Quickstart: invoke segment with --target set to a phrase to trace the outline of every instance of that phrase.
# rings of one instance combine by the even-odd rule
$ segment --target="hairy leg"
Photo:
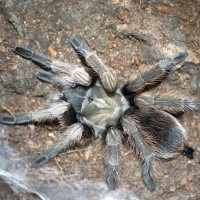
[[[109,91],[114,91],[116,88],[116,79],[112,73],[108,66],[104,65],[103,63],[91,49],[77,37],[75,36],[71,36],[70,39],[71,44],[77,52],[81,54],[85,59],[85,60],[90,67],[98,74],[105,89],[106,89]]]
[[[181,153],[183,151],[187,137],[185,130],[175,117],[166,112],[158,110],[148,110],[140,111],[136,110],[128,115],[123,116],[121,120],[122,126],[124,130],[129,136],[128,141],[135,151],[137,156],[142,162],[142,169],[141,173],[143,181],[146,187],[151,191],[155,191],[155,185],[151,176],[152,173],[155,173],[159,163],[170,158],[174,157],[177,153]],[[191,151],[186,154],[191,154]]]
[[[174,56],[175,57],[168,58],[159,62],[156,66],[151,68],[143,73],[139,76],[137,77],[125,86],[125,92],[128,93],[139,93],[144,90],[147,86],[155,85],[158,82],[163,81],[161,80],[167,76],[167,75],[171,70],[173,66],[178,64],[183,61],[184,61],[188,54],[185,52],[180,52],[180,53]]]
[[[122,141],[121,140],[120,134],[118,129],[114,128],[110,128],[107,133],[106,139],[106,143],[108,152],[108,166],[106,170],[106,181],[108,185],[109,188],[113,190],[114,189],[117,187],[117,177],[118,167],[120,160],[120,146]]]
[[[68,102],[64,101],[60,100],[62,101],[53,102],[47,107],[38,111],[34,112],[31,112],[16,116],[0,116],[0,123],[6,124],[9,125],[14,125],[27,123],[34,122],[39,122],[53,119],[58,118],[64,114],[64,112],[68,111],[70,107],[70,105]]]
[[[76,123],[72,125],[68,127],[68,128],[64,133],[65,136],[58,142],[54,145],[52,147],[37,158],[34,160],[31,166],[31,167],[36,168],[41,166],[49,161],[54,158],[57,154],[63,150],[72,146],[76,143],[79,143],[81,139],[84,128],[82,124],[80,123]]]
[[[34,52],[29,49],[23,47],[17,46],[16,45],[13,49],[14,52],[22,57],[33,61],[45,67],[55,73],[60,73],[62,74],[68,79],[75,84],[79,84],[87,86],[89,86],[91,82],[91,78],[89,74],[86,71],[84,67],[80,67],[62,62],[61,62],[57,60],[53,60],[50,58],[41,54],[37,53]]]
[[[36,73],[35,76],[41,81],[46,83],[50,83],[53,84],[54,76],[54,74],[50,72],[46,71],[40,71]]]
[[[155,155],[145,140],[140,132],[136,126],[136,125],[132,119],[128,116],[124,116],[121,121],[124,131],[125,132],[129,135],[130,139],[133,139],[137,147],[135,148],[139,148],[138,152],[140,154],[142,153],[142,158],[143,156],[142,163],[142,171],[141,173],[143,181],[146,187],[151,191],[155,191],[155,185],[153,180],[151,176],[152,169],[153,165],[153,160],[154,162]],[[141,155],[140,155],[136,155],[140,157]]]
[[[74,87],[77,85],[74,82],[73,78],[72,78],[68,76],[62,75],[63,76],[53,74],[53,73],[46,71],[40,71],[36,73],[36,77],[41,81],[46,83],[50,83],[57,86],[68,87],[66,86],[70,87]]]
[[[178,114],[176,113],[184,112],[189,110],[194,111],[200,111],[200,102],[190,99],[186,99],[185,97],[181,97],[181,96],[176,98],[172,97],[163,97],[155,96],[155,97],[148,95],[142,95],[144,94],[137,96],[132,100],[135,102],[132,102],[140,108],[151,108],[155,109],[164,110],[173,114]]]

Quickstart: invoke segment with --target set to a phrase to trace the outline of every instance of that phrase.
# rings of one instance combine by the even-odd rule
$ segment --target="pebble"
[[[172,14],[172,11],[170,7],[163,5],[156,5],[156,9],[161,12],[168,14]]]
[[[169,191],[170,189],[170,192],[173,192],[177,189],[175,188],[177,187],[174,186],[170,187]]]
[[[33,145],[33,141],[31,140],[29,140],[28,143],[29,146],[32,146]]]
[[[54,133],[49,133],[48,136],[52,138],[56,138],[55,137]]]
[[[140,177],[141,176],[141,172],[138,170],[136,170],[134,174],[134,177]]]
[[[186,185],[188,181],[187,178],[183,178],[181,182],[181,185]]]
[[[57,52],[51,47],[49,47],[48,50],[48,52],[52,58],[57,58]]]
[[[35,132],[35,125],[34,124],[30,124],[29,126],[31,131],[34,132]]]
[[[51,146],[53,144],[52,140],[49,140],[49,139],[45,141],[46,145]]]
[[[128,25],[126,24],[120,24],[116,26],[118,32],[120,33],[126,31],[128,29]]]
[[[118,19],[120,19],[122,21],[127,20],[129,17],[129,13],[126,9],[122,9],[122,7],[118,12],[118,16],[117,14]]]
[[[178,196],[174,196],[167,199],[168,200],[179,200],[179,197]]]
[[[189,182],[185,187],[187,191],[192,191],[193,189],[193,182]]]

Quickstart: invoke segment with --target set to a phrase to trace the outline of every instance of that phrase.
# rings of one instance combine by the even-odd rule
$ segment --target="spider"
[[[52,95],[49,101],[49,105],[35,112],[30,112],[16,116],[0,115],[0,122],[7,125],[16,125],[39,122],[54,119],[66,125],[63,134],[63,138],[42,154],[33,161],[31,167],[36,168],[41,166],[51,160],[61,151],[72,146],[84,143],[85,138],[90,138],[89,142],[97,138],[101,138],[107,150],[107,166],[105,175],[107,184],[110,189],[115,189],[117,185],[118,172],[120,161],[123,157],[120,151],[122,144],[127,145],[134,149],[135,154],[141,163],[141,176],[144,184],[149,191],[154,191],[156,187],[152,177],[156,169],[158,164],[173,157],[178,153],[182,152],[187,156],[192,158],[194,150],[186,145],[187,134],[184,128],[174,116],[175,114],[184,112],[188,110],[193,110],[198,111],[200,107],[200,103],[195,100],[188,99],[181,97],[178,98],[147,95],[143,91],[161,81],[167,76],[174,66],[185,60],[187,56],[187,52],[181,52],[174,56],[163,60],[153,67],[145,71],[134,79],[121,85],[117,84],[116,78],[111,71],[108,66],[104,65],[100,58],[98,58],[95,52],[78,36],[71,36],[69,40],[73,48],[84,61],[86,66],[77,66],[55,60],[41,54],[35,53],[29,49],[19,46],[14,46],[13,51],[17,54],[40,65],[44,70],[37,72],[36,76],[40,81],[52,84],[56,87],[58,92]]]

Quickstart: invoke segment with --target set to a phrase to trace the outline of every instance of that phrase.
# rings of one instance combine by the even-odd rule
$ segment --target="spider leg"
[[[109,91],[114,91],[116,88],[116,79],[112,73],[108,66],[104,65],[103,63],[91,49],[77,37],[75,36],[71,36],[70,38],[70,42],[74,49],[84,57],[87,64],[98,74],[105,89],[106,89]]]
[[[61,92],[57,92],[53,94],[52,94],[50,98],[50,103],[55,103],[61,100],[67,101],[66,100],[65,95]]]
[[[151,176],[152,167],[155,155],[154,154],[142,136],[136,125],[133,120],[129,117],[128,116],[124,116],[121,120],[121,122],[125,133],[126,132],[129,136],[129,137],[133,139],[143,155],[143,160],[142,171],[141,173],[143,181],[146,187],[151,191],[155,191],[155,185],[153,180]]]
[[[53,82],[54,74],[50,72],[46,71],[40,71],[35,74],[38,79],[43,82],[50,83],[52,84]]]
[[[76,123],[68,127],[68,129],[64,132],[65,136],[58,142],[54,145],[48,150],[41,155],[33,161],[31,167],[36,168],[41,166],[49,161],[55,157],[58,153],[67,148],[77,143],[81,140],[82,134],[84,130],[83,125],[80,123]]]
[[[196,111],[200,111],[200,102],[191,99],[187,99],[183,97],[179,97],[175,98],[171,97],[172,98],[164,97],[158,97],[160,96],[155,97],[147,95],[145,95],[141,94],[143,95],[136,96],[133,101],[134,101],[134,104],[138,106],[140,108],[150,108],[164,110],[173,114],[178,114],[176,113],[184,112],[189,110]]]
[[[137,77],[125,86],[125,92],[128,93],[137,93],[142,91],[148,86],[154,85],[158,82],[159,82],[164,78],[165,78],[170,71],[171,71],[172,67],[176,65],[185,60],[185,59],[188,55],[187,52],[181,52],[174,56],[175,57],[168,58],[159,62],[157,65],[144,72],[144,73]]]
[[[117,186],[117,182],[118,168],[120,156],[119,150],[121,143],[121,139],[119,131],[117,128],[113,128],[113,127],[108,130],[106,138],[106,142],[108,149],[108,154],[109,152],[108,159],[108,166],[106,170],[106,181],[108,185],[108,187],[112,190],[114,190]]]
[[[17,46],[16,45],[13,49],[13,53],[14,52],[22,57],[33,61],[34,62],[38,63],[38,64],[43,66],[47,69],[50,70],[55,73],[61,73],[75,84],[80,84],[85,86],[89,86],[91,82],[91,78],[89,74],[86,71],[84,67],[80,67],[62,62],[57,60],[53,60],[50,58],[41,54],[33,52],[32,50],[23,47]],[[48,74],[44,75],[44,72],[41,76],[44,78],[43,76],[49,76],[47,75]],[[40,74],[38,76],[40,79]]]
[[[147,188],[151,191],[155,191],[155,186],[152,178],[151,173],[155,171],[159,163],[160,162],[168,159],[174,157],[177,153],[183,151],[185,141],[187,137],[185,130],[175,117],[166,112],[158,110],[152,110],[138,111],[138,110],[129,115],[124,116],[121,121],[124,131],[128,134],[130,139],[130,145],[133,146],[137,154],[137,157],[142,160],[142,175],[143,181]],[[132,141],[134,145],[131,144]]]
[[[70,106],[70,105],[68,102],[64,101],[56,101],[58,102],[53,102],[47,107],[41,110],[34,112],[26,113],[21,115],[15,116],[0,116],[0,123],[6,124],[9,125],[14,125],[27,123],[34,122],[40,122],[46,120],[57,118],[58,118],[65,112],[69,110]]]
[[[46,71],[42,70],[44,71],[40,71],[36,73],[36,77],[41,81],[46,83],[50,83],[57,86],[57,85],[60,86],[67,87],[65,86],[75,87],[75,84],[73,78],[72,78],[68,76],[63,75],[63,76],[56,75],[50,72]]]

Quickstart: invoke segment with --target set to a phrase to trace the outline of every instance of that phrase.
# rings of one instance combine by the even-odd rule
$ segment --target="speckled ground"
[[[189,56],[184,64],[177,66],[177,70],[171,73],[159,87],[154,89],[162,93],[177,91],[180,93],[200,100],[199,92],[200,80],[200,38],[199,34],[200,24],[200,0],[191,1],[179,0],[175,1],[169,0],[129,0],[96,1],[50,0],[43,1],[39,0],[5,0],[0,2],[0,112],[14,114],[34,110],[46,101],[52,87],[41,83],[35,79],[34,74],[40,69],[34,64],[13,54],[10,48],[16,44],[22,45],[57,59],[72,63],[81,63],[70,45],[68,39],[71,34],[79,35],[85,39],[91,48],[95,49],[100,57],[112,68],[121,83],[143,70],[146,65],[151,65],[161,59],[174,54],[182,50],[187,50]],[[110,192],[104,183],[104,164],[102,152],[98,140],[88,147],[76,148],[61,154],[41,169],[27,172],[34,187],[53,199],[107,199],[138,199],[195,200],[200,199],[200,160],[200,114],[190,113],[179,118],[188,132],[188,144],[196,150],[194,159],[190,160],[181,155],[175,159],[165,163],[161,167],[155,178],[157,188],[155,192],[151,193],[144,187],[140,177],[140,164],[135,158],[131,149],[124,147],[126,158],[121,165],[119,185],[117,190]],[[10,127],[0,126],[0,155],[8,154],[7,161],[12,159],[17,155],[30,164],[32,159],[50,146],[56,141],[60,134],[57,124],[47,124],[39,126],[34,125]],[[20,190],[15,194],[5,184],[0,182],[0,199],[37,199],[37,197]],[[5,146],[11,148],[5,151]],[[19,171],[14,171],[19,174],[23,172]]]

